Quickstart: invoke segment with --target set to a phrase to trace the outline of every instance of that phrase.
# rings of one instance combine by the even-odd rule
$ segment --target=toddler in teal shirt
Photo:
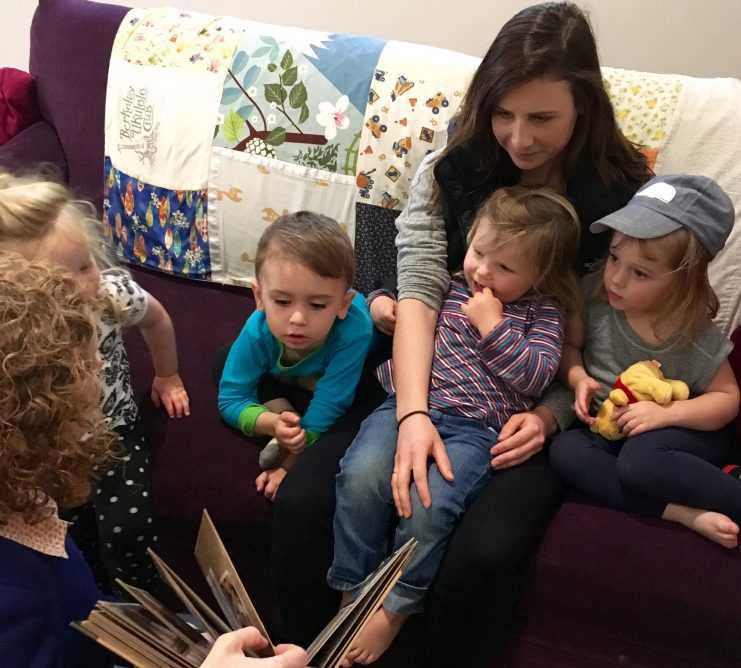
[[[363,297],[350,288],[354,279],[355,261],[350,240],[336,221],[317,213],[301,211],[279,217],[265,231],[258,242],[253,290],[257,306],[229,351],[219,386],[219,409],[225,421],[248,436],[265,435],[273,437],[260,456],[260,465],[264,470],[256,480],[257,490],[272,500],[283,478],[301,452],[315,442],[350,406],[372,341],[372,323]],[[285,395],[290,395],[293,385],[313,393],[303,416],[299,416]],[[265,387],[266,376],[279,382],[268,382],[270,390],[258,392],[258,385]]]

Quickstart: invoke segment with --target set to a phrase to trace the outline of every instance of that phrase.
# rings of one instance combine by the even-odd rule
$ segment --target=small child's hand
[[[301,417],[292,411],[283,411],[279,416],[275,426],[275,436],[280,446],[292,453],[297,454],[304,450],[306,445],[306,432],[301,426]]]
[[[462,311],[473,325],[478,329],[482,338],[488,335],[503,319],[503,304],[492,292],[490,288],[484,288],[482,292],[477,293],[470,298],[467,303],[462,305]]]
[[[663,405],[650,401],[640,401],[621,407],[616,407],[613,413],[613,418],[624,435],[628,437],[635,436],[649,431],[666,427],[676,424],[676,420],[672,419],[671,413],[674,402]]]
[[[388,335],[393,335],[395,328],[397,315],[397,301],[385,295],[381,295],[372,300],[370,307],[370,314],[374,325],[382,332]]]
[[[164,406],[170,418],[188,416],[190,415],[189,398],[179,375],[176,373],[170,376],[155,376],[152,384],[151,395],[151,399],[156,407]]]
[[[257,492],[263,494],[269,501],[274,501],[279,486],[290,468],[294,465],[298,455],[289,453],[284,459],[279,467],[271,470],[264,471],[255,479],[256,488]]]
[[[575,390],[575,401],[574,406],[577,417],[586,424],[590,425],[594,423],[595,418],[590,415],[589,411],[593,395],[603,387],[593,378],[586,376],[576,383]]]
[[[255,482],[257,492],[263,494],[269,501],[274,501],[279,486],[288,471],[280,468],[264,471],[257,477]]]

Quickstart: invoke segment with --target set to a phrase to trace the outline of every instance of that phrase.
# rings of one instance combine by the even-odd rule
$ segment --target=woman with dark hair
[[[650,173],[640,153],[620,134],[602,79],[594,36],[585,14],[572,3],[547,3],[526,8],[505,24],[476,71],[459,113],[456,131],[446,148],[425,158],[412,184],[408,206],[398,218],[398,303],[390,296],[379,296],[370,304],[374,322],[384,331],[394,330],[394,364],[400,428],[393,477],[394,502],[400,516],[410,515],[410,494],[418,494],[425,507],[431,503],[427,481],[427,463],[432,457],[441,471],[452,476],[445,448],[428,416],[428,390],[436,319],[452,272],[460,268],[466,249],[466,236],[480,204],[497,188],[514,185],[548,186],[566,195],[580,216],[582,234],[578,256],[581,274],[595,266],[607,250],[608,237],[588,233],[591,222],[624,206]],[[481,665],[493,629],[500,630],[512,614],[526,564],[562,498],[563,490],[542,449],[548,436],[569,426],[571,395],[553,388],[532,411],[512,416],[491,451],[494,475],[470,507],[454,533],[427,605],[428,655],[423,665]],[[337,603],[323,583],[332,555],[333,480],[341,456],[356,434],[359,423],[383,396],[369,379],[351,411],[317,445],[284,482],[274,510],[273,569],[286,630],[293,641],[306,642],[321,626]]]

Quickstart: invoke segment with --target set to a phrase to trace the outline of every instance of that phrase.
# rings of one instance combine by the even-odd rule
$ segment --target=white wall
[[[232,15],[264,22],[292,25],[325,31],[374,35],[379,37],[433,45],[482,56],[496,32],[511,15],[533,2],[526,0],[374,0],[370,2],[354,0],[284,0],[280,2],[233,0],[118,0],[119,4],[151,7],[173,5],[186,10]],[[731,76],[741,79],[741,0],[583,0],[579,3],[589,10],[597,36],[603,65],[656,72],[677,73],[699,76]],[[28,67],[28,33],[36,3],[32,0],[4,0],[0,32],[0,66]]]

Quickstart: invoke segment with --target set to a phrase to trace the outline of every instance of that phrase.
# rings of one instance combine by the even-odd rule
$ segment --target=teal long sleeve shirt
[[[269,331],[264,312],[256,311],[251,314],[229,353],[220,383],[218,401],[220,413],[226,422],[249,436],[254,435],[254,427],[258,416],[265,410],[259,402],[257,394],[258,383],[264,374],[270,374],[279,380],[300,377],[317,378],[315,392],[301,423],[307,434],[307,443],[311,443],[332,425],[349,407],[352,402],[373,337],[373,327],[364,297],[356,294],[345,319],[335,321],[323,345],[295,364],[288,366],[282,365],[283,346]]]

